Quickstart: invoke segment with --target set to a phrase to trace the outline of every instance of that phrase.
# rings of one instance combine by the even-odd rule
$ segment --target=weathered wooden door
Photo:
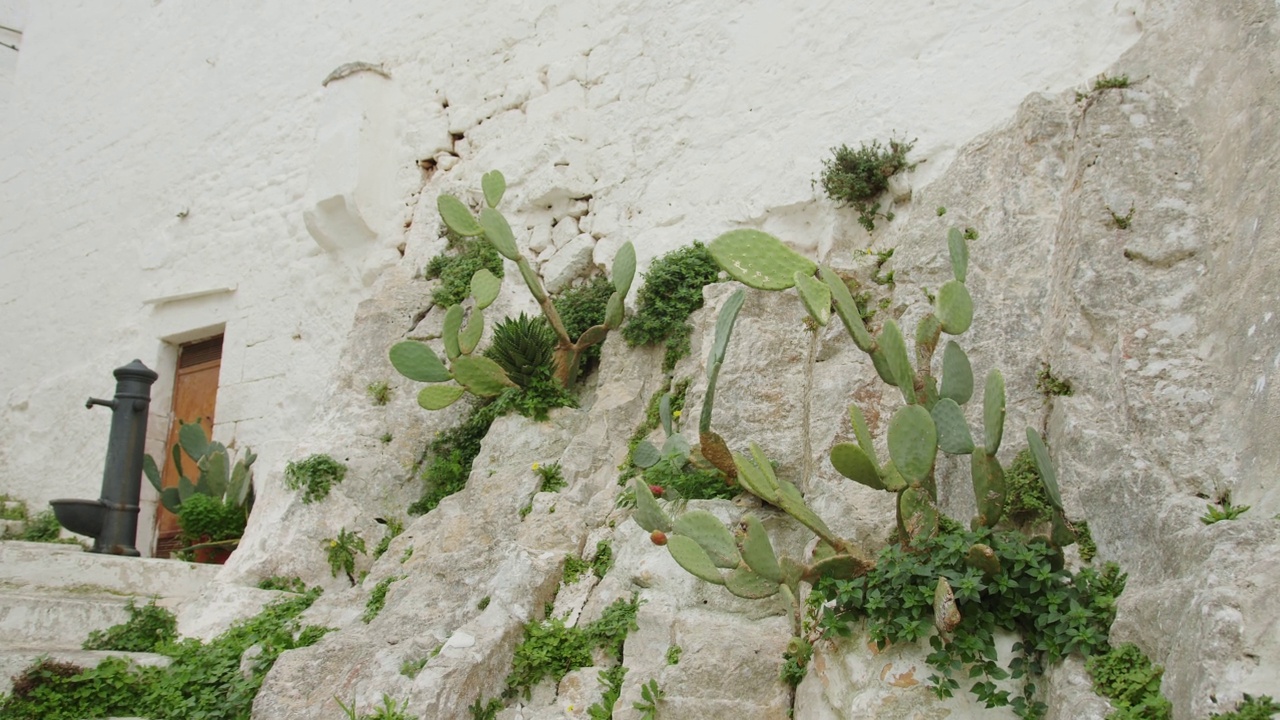
[[[165,446],[164,463],[161,475],[163,488],[177,487],[179,475],[169,450],[178,440],[179,423],[200,422],[208,435],[212,435],[223,339],[221,335],[216,337],[184,345],[180,347],[173,393],[172,420]],[[157,533],[156,557],[168,557],[171,552],[181,547],[177,517],[158,504],[156,521]],[[184,453],[182,459],[184,468],[189,478],[196,472],[194,461]]]

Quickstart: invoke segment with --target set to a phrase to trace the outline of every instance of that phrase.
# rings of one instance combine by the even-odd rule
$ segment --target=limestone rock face
[[[1152,0],[1144,13],[1144,37],[1111,71],[1131,78],[1129,88],[1030,95],[1008,122],[971,142],[869,237],[850,211],[816,211],[811,201],[779,203],[774,223],[802,212],[833,213],[812,222],[831,231],[821,242],[796,242],[872,289],[876,324],[891,316],[910,329],[925,310],[924,295],[949,277],[944,239],[948,226],[975,228],[968,283],[977,308],[973,329],[963,339],[977,377],[998,366],[1006,378],[1009,414],[1000,458],[1008,464],[1029,428],[1048,437],[1069,517],[1088,521],[1102,561],[1117,561],[1130,576],[1111,639],[1135,642],[1165,670],[1163,688],[1180,720],[1231,710],[1244,693],[1276,695],[1280,666],[1280,523],[1278,392],[1273,377],[1280,353],[1273,280],[1280,265],[1280,184],[1269,160],[1280,156],[1280,60],[1275,53],[1280,10],[1272,2],[1181,3]],[[374,517],[399,512],[413,495],[422,446],[462,412],[423,413],[413,404],[414,386],[390,372],[384,351],[422,319],[421,286],[407,275],[383,280],[383,293],[362,307],[338,383],[358,387],[372,367],[397,381],[392,406],[378,413],[339,402],[316,426],[314,448],[352,432],[351,476],[321,509],[271,490],[223,581],[247,583],[270,574],[298,574],[329,589],[308,617],[337,629],[316,646],[283,654],[259,695],[255,717],[333,718],[334,695],[368,710],[386,693],[422,717],[467,717],[467,706],[500,695],[525,623],[550,611],[572,624],[593,621],[612,601],[637,594],[643,604],[622,656],[628,671],[614,718],[635,718],[640,685],[655,679],[666,693],[661,718],[729,717],[821,719],[1002,717],[963,696],[941,703],[929,692],[922,648],[869,649],[863,638],[819,645],[808,676],[794,693],[778,676],[792,623],[779,600],[744,601],[687,574],[616,505],[618,468],[650,397],[666,387],[658,349],[630,349],[610,336],[600,370],[584,387],[579,409],[558,409],[546,423],[503,417],[492,426],[466,488],[412,523],[355,587],[328,574],[320,541],[347,526],[377,539]],[[885,544],[893,525],[892,498],[843,479],[826,460],[832,444],[849,439],[848,404],[857,402],[882,448],[888,416],[901,404],[839,327],[809,328],[795,292],[748,292],[717,387],[713,427],[737,451],[757,441],[836,532],[872,552]],[[501,719],[579,717],[601,696],[593,666],[511,702]],[[1107,712],[1077,657],[1051,669],[1041,687],[1052,718],[1103,718]],[[673,374],[692,379],[685,411],[690,428],[702,401],[715,315],[737,285],[708,285],[705,307],[693,315],[692,353]],[[966,469],[948,460],[939,469],[944,510],[964,522],[974,513]],[[603,576],[561,586],[565,554],[590,558],[601,540],[611,544],[615,565]],[[768,516],[781,552],[802,557],[812,536],[781,517]],[[1224,494],[1253,508],[1238,520],[1205,526],[1197,518]],[[867,249],[895,248],[893,286],[873,285]],[[400,574],[381,613],[366,625],[359,618],[374,583]],[[562,464],[568,488],[540,493],[533,462]],[[1035,389],[1043,363],[1072,385],[1073,395],[1046,397]],[[546,191],[542,203],[568,218],[586,191]],[[741,499],[697,504],[731,523],[753,504]],[[570,252],[543,218],[533,245]],[[576,227],[605,228],[616,209],[594,208]],[[499,302],[519,307],[526,290],[511,276]],[[384,427],[395,437],[385,448],[374,440]],[[426,659],[415,678],[399,670]],[[682,648],[678,664],[666,661],[673,645]]]

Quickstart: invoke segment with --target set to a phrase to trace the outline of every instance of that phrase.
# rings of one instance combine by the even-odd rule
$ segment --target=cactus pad
[[[638,479],[633,485],[633,490],[636,500],[636,509],[633,515],[635,522],[647,532],[661,531],[669,533],[672,529],[672,522],[670,518],[658,503],[648,485]]]
[[[941,633],[950,633],[958,627],[962,619],[956,603],[953,591],[945,577],[939,577],[935,590],[933,606],[935,626]]]
[[[725,581],[720,572],[708,555],[698,543],[689,537],[678,535],[669,535],[667,547],[674,560],[691,574],[708,582],[724,586]]]
[[[611,295],[607,302],[604,323],[605,328],[616,329],[621,325],[625,314],[624,296],[616,290]]]
[[[903,538],[912,543],[919,539],[926,539],[936,534],[938,527],[938,512],[927,493],[922,489],[911,487],[900,493],[898,497],[898,511],[899,529]]]
[[[727,348],[737,316],[745,301],[745,292],[740,289],[734,292],[726,301],[717,315],[714,341],[708,364],[710,365],[723,362]]]
[[[459,235],[470,237],[482,235],[484,230],[476,221],[467,207],[458,199],[449,195],[440,195],[437,200],[437,208],[441,217],[449,229]]]
[[[732,453],[737,475],[738,482],[749,492],[765,501],[776,505],[778,501],[777,485],[771,484],[764,474],[749,458],[737,453]]]
[[[1064,510],[1061,498],[1055,470],[1049,455],[1048,450],[1041,437],[1032,428],[1027,428],[1026,432],[1028,443],[1033,459],[1038,470],[1047,496],[1054,508],[1060,511]]]
[[[860,350],[869,353],[875,348],[875,344],[867,330],[852,295],[842,279],[832,270],[824,265],[819,265],[819,272],[823,281],[831,292],[835,310],[853,339],[855,344]]]
[[[707,554],[713,564],[720,568],[731,569],[737,568],[742,562],[733,535],[716,516],[704,510],[690,510],[676,517],[674,524],[674,532],[694,540]]]
[[[451,361],[459,357],[461,353],[458,336],[464,317],[463,306],[455,304],[447,309],[443,320],[442,337],[446,355]]]
[[[822,519],[809,509],[798,489],[788,481],[780,481],[778,489],[778,504],[783,510],[823,539],[830,539],[835,537]]]
[[[851,425],[854,431],[855,437],[859,446],[879,472],[880,468],[876,457],[872,438],[863,413],[856,404],[850,404],[850,411]]]
[[[526,285],[537,302],[541,303],[547,300],[547,295],[543,287],[537,274],[522,256],[517,262],[517,266]]]
[[[975,451],[971,458],[971,473],[978,514],[975,525],[989,527],[994,527],[1002,517],[1006,496],[1006,487],[1002,469],[997,459],[983,451]]]
[[[480,308],[476,306],[473,310],[467,324],[458,335],[459,349],[462,355],[470,355],[474,350],[483,336],[484,324],[484,314]]]
[[[931,416],[937,428],[938,436],[938,445],[943,451],[955,455],[968,454],[974,451],[974,443],[962,410],[956,402],[949,398],[942,398],[934,406],[931,412]]]
[[[941,397],[949,398],[961,405],[967,403],[972,396],[973,390],[973,377],[970,362],[960,345],[954,341],[948,341],[943,353],[943,373],[940,393]]]
[[[459,385],[450,383],[451,384],[436,384],[426,387],[418,393],[418,404],[426,410],[439,410],[449,406],[464,394],[465,388]]]
[[[511,381],[504,370],[494,361],[485,357],[476,357],[462,356],[453,361],[454,378],[471,393],[480,397],[496,396],[508,387],[519,387]]]
[[[805,579],[814,582],[821,578],[829,578],[839,580],[847,580],[863,576],[872,568],[873,564],[851,555],[838,554],[823,559],[815,563],[811,568]]]
[[[780,588],[779,584],[746,569],[738,569],[729,573],[725,579],[724,583],[729,591],[736,596],[746,599],[761,599],[770,597],[778,593]]]
[[[815,263],[796,253],[775,237],[761,231],[749,229],[741,229],[724,233],[709,244],[708,248],[715,261],[733,278],[751,287],[766,290],[785,290],[794,284],[793,274],[798,271],[811,276],[816,270]]]
[[[473,275],[470,283],[471,294],[475,299],[476,307],[480,309],[487,308],[498,296],[501,286],[501,280],[487,269],[482,268]]]
[[[880,475],[886,489],[891,492],[900,492],[908,487],[908,483],[897,470],[892,461],[888,461],[881,469]]]
[[[994,577],[1000,573],[1001,565],[998,557],[992,548],[982,543],[976,543],[970,547],[965,561],[967,565],[983,572],[984,576],[989,579]]]
[[[900,388],[906,401],[910,403],[915,401],[913,372],[906,349],[905,341],[895,320],[890,319],[885,322],[878,340],[880,349],[883,353],[886,371],[890,377],[885,378],[885,372],[880,372],[882,379]],[[877,371],[881,369],[877,363]],[[873,354],[873,364],[875,359]]]
[[[924,481],[931,474],[934,464],[938,440],[936,427],[928,411],[920,405],[908,405],[897,410],[891,419],[888,431],[888,444],[889,452],[895,466],[904,479],[913,484]]]
[[[636,268],[636,253],[632,243],[628,240],[619,248],[612,265],[612,281],[618,294],[624,298],[628,293],[633,281]]]
[[[637,444],[632,453],[632,461],[637,467],[644,468],[648,468],[658,463],[661,459],[661,454],[657,447],[648,441],[644,440]]]
[[[954,279],[962,283],[966,282],[968,259],[968,248],[962,232],[957,228],[951,228],[948,233],[948,246]]]
[[[845,477],[877,490],[882,490],[886,489],[877,469],[871,460],[859,446],[851,443],[841,443],[836,445],[831,449],[830,458],[833,467]]]
[[[418,382],[443,382],[451,379],[452,375],[434,352],[426,344],[416,341],[403,341],[393,346],[388,353],[393,366],[401,375]]]
[[[984,442],[987,454],[994,456],[998,451],[1001,443],[1006,411],[1005,383],[999,370],[994,368],[988,373],[984,390],[983,410]]]
[[[793,281],[798,291],[803,304],[810,316],[821,326],[825,326],[830,318],[832,297],[831,292],[827,285],[813,278],[811,273],[807,274],[797,270],[793,275]]]
[[[783,573],[768,535],[761,521],[754,514],[748,514],[742,518],[743,533],[739,538],[741,555],[747,566],[757,574],[775,583],[780,583],[783,579]]]
[[[964,283],[957,280],[950,280],[943,284],[936,295],[936,306],[938,318],[941,322],[942,330],[952,335],[958,335],[967,331],[972,323],[973,315],[973,305],[971,297]]]
[[[504,216],[498,211],[489,207],[485,207],[480,211],[479,224],[482,228],[486,238],[502,256],[514,262],[520,257],[512,230]]]
[[[492,208],[496,208],[500,202],[505,192],[506,186],[505,179],[501,172],[495,170],[486,173],[482,176],[481,183],[483,192],[487,205]]]
[[[705,459],[729,478],[737,478],[737,470],[733,460],[732,454],[723,438],[713,431],[701,432],[699,437],[700,451]]]

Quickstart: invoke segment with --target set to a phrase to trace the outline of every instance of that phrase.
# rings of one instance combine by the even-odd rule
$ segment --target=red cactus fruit
[[[651,533],[651,540],[655,545],[662,546],[667,544],[667,537],[665,533],[659,530],[656,530]]]

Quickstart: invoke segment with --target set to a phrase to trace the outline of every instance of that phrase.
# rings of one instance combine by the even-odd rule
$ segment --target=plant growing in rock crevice
[[[875,229],[875,218],[881,217],[888,221],[893,220],[893,213],[881,213],[878,198],[889,189],[889,178],[900,172],[912,170],[916,164],[907,162],[907,156],[916,142],[891,139],[887,148],[874,139],[870,144],[863,143],[855,150],[845,145],[832,149],[832,158],[823,161],[821,183],[829,198],[851,206],[860,213],[858,221],[869,233]]]
[[[1003,470],[996,457],[1003,436],[1005,397],[1003,376],[994,368],[987,375],[983,392],[982,440],[976,443],[961,408],[974,395],[974,380],[968,357],[953,339],[943,347],[941,379],[933,375],[933,359],[944,332],[955,337],[969,330],[974,308],[965,283],[969,251],[963,233],[954,229],[947,235],[953,277],[937,290],[933,311],[921,318],[915,332],[914,364],[896,320],[887,319],[876,337],[870,334],[845,283],[831,270],[793,252],[773,236],[752,229],[728,232],[709,244],[713,257],[731,277],[755,289],[775,291],[795,288],[812,321],[825,326],[834,312],[884,382],[899,389],[905,404],[893,413],[887,432],[889,459],[880,462],[860,407],[849,406],[855,441],[835,444],[830,453],[831,464],[840,474],[867,487],[895,494],[899,543],[905,551],[927,548],[947,520],[939,511],[935,471],[938,453],[969,457],[978,513],[971,526],[980,533],[995,527],[1004,513],[1007,493]],[[722,439],[710,444],[704,432],[702,447],[719,446],[732,461],[740,487],[791,516],[820,538],[810,561],[778,555],[760,519],[749,512],[732,530],[706,510],[691,510],[671,517],[644,483],[635,482],[636,520],[688,572],[744,598],[764,598],[779,594],[790,604],[797,639],[802,642],[801,586],[863,578],[877,565],[859,548],[833,533],[823,520],[809,508],[797,486],[776,474],[762,448],[750,442],[750,456],[729,452]],[[1053,468],[1041,437],[1028,427],[1027,438],[1051,512],[1043,542],[1060,563],[1061,547],[1075,541],[1064,514]],[[941,572],[930,578],[938,633],[951,634],[963,622],[949,575]],[[1002,558],[979,534],[963,550],[964,563],[980,576],[1000,573]],[[714,391],[714,370],[724,358],[719,322],[716,347],[709,362],[710,398]],[[986,701],[998,703],[1000,696],[979,693]]]
[[[654,260],[644,278],[644,283],[638,292],[636,312],[622,332],[628,344],[633,346],[663,343],[667,348],[663,363],[663,372],[671,372],[678,361],[688,353],[692,327],[687,321],[690,314],[703,306],[702,288],[717,280],[720,270],[704,244],[696,241],[690,246],[673,251]]]
[[[571,389],[576,381],[583,352],[604,340],[610,330],[618,329],[624,320],[624,299],[630,288],[635,269],[635,251],[629,242],[622,246],[615,257],[612,270],[613,293],[609,296],[603,321],[571,337],[560,312],[527,259],[519,252],[510,225],[497,208],[506,190],[505,178],[493,170],[482,177],[482,188],[485,201],[478,218],[456,197],[441,194],[437,202],[438,211],[450,231],[465,237],[482,237],[502,256],[516,264],[525,283],[539,305],[556,338],[553,354],[553,378],[562,388]],[[472,355],[483,334],[485,309],[497,298],[501,280],[488,270],[480,268],[470,279],[470,294],[475,300],[469,315],[460,303],[452,304],[444,315],[443,341],[448,365],[426,344],[414,341],[403,341],[390,348],[390,360],[397,371],[414,381],[431,383],[419,393],[419,402],[425,409],[436,410],[449,406],[467,392],[479,397],[492,397],[515,385],[503,368],[491,359]]]

